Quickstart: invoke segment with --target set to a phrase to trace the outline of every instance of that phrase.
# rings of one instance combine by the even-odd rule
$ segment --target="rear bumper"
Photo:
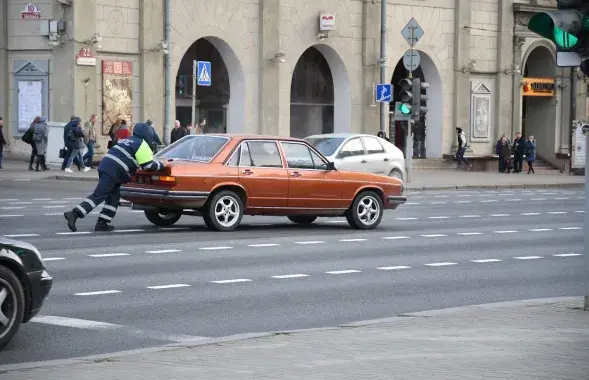
[[[143,188],[138,188],[125,186],[120,189],[121,198],[151,198],[159,200],[184,200],[188,201],[201,200],[206,200],[210,193],[208,192],[179,191],[175,190],[151,189]]]
[[[51,290],[53,282],[53,277],[51,277],[45,269],[44,271],[32,272],[27,274],[30,293],[29,308],[23,319],[23,322],[27,322],[36,315],[37,315],[43,305],[45,299]]]

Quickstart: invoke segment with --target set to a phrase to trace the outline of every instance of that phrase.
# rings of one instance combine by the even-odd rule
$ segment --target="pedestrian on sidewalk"
[[[63,138],[63,142],[65,151],[65,155],[63,157],[63,161],[61,167],[61,171],[65,171],[67,163],[68,163],[72,150],[67,147],[70,145],[69,138],[71,130],[74,126],[73,122],[77,117],[72,115],[69,123],[64,126]],[[77,167],[80,172],[82,170],[81,163],[77,156],[74,156],[73,162]]]
[[[390,142],[390,141],[389,137],[388,139],[384,131],[380,131],[377,133],[377,137],[381,138],[389,142]]]
[[[83,160],[86,166],[92,168],[93,166],[93,162],[94,148],[96,141],[96,136],[95,125],[97,118],[97,114],[92,114],[89,120],[85,123],[83,128],[84,136],[84,140],[86,144],[87,149],[87,153],[83,156]]]
[[[126,120],[122,120],[121,123],[120,127],[116,133],[115,134],[115,141],[123,140],[129,138],[131,135],[128,125]]]
[[[99,181],[93,193],[85,199],[71,211],[64,213],[69,229],[73,232],[77,231],[76,222],[78,218],[83,218],[103,202],[106,202],[99,215],[95,227],[95,231],[105,232],[114,230],[113,226],[109,224],[115,216],[120,202],[120,186],[130,181],[132,177],[138,169],[155,172],[163,170],[164,166],[160,161],[154,161],[152,146],[157,138],[154,129],[145,124],[137,124],[133,130],[133,136],[127,139],[119,140],[117,144],[110,149],[100,162],[98,167]]]
[[[1,116],[0,119],[0,170],[3,170],[2,162],[3,158],[3,150],[5,145],[7,145],[7,142],[4,137],[3,132],[3,120]]]
[[[470,170],[472,166],[464,156],[467,146],[467,139],[465,134],[461,128],[455,128],[458,136],[458,147],[455,159],[456,159],[458,168],[462,168],[462,161],[467,165],[467,170]]]
[[[31,145],[32,149],[29,161],[29,171],[34,171],[33,164],[35,163],[35,159],[37,159],[37,165],[39,164],[38,159],[38,153],[35,141],[33,140],[34,132],[36,126],[40,121],[40,116],[36,116],[30,125],[28,130],[25,133],[22,138],[23,141]]]
[[[523,159],[525,152],[526,143],[520,132],[516,132],[516,137],[513,143],[514,167],[514,173],[521,173],[523,164]]]
[[[185,128],[181,126],[181,124],[179,120],[175,120],[174,125],[174,127],[171,133],[170,143],[173,143],[179,140],[188,134]]]
[[[499,173],[505,173],[511,157],[511,148],[506,134],[504,133],[501,138],[498,142],[496,148],[496,153],[499,157]]]
[[[35,125],[33,133],[33,142],[35,145],[37,153],[37,159],[35,171],[39,172],[41,170],[45,171],[49,170],[46,164],[46,153],[48,142],[49,129],[47,123],[47,117],[41,117],[38,123]]]
[[[536,141],[534,137],[535,136],[529,136],[529,137],[525,144],[525,150],[526,160],[528,164],[528,170],[527,174],[534,173],[535,173],[535,171],[533,167],[533,164],[536,159]]]
[[[70,123],[71,125],[68,131],[66,146],[69,152],[69,157],[65,166],[65,171],[69,173],[73,172],[70,167],[72,165],[74,158],[77,158],[80,163],[81,171],[87,172],[92,169],[85,166],[82,157],[81,150],[85,147],[83,130],[80,126],[81,119],[79,117],[75,117]]]
[[[116,138],[116,134],[120,128],[123,119],[121,114],[118,114],[116,118],[108,133],[109,137],[110,136],[111,140],[109,140],[107,144],[107,148],[109,149],[114,146],[117,142]]]

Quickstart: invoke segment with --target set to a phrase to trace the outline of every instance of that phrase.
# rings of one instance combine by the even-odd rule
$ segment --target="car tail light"
[[[163,176],[153,175],[151,176],[152,184],[157,185],[175,185],[176,183],[176,177],[172,176]]]

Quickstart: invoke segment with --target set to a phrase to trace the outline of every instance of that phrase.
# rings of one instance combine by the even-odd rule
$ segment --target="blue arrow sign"
[[[392,100],[392,85],[390,84],[377,84],[376,87],[376,92],[375,97],[377,102],[391,102]]]
[[[200,86],[211,86],[212,82],[211,73],[211,62],[207,61],[198,61],[197,64],[197,85]]]

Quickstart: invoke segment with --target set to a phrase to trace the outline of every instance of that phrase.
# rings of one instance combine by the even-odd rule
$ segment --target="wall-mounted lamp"
[[[283,58],[285,57],[285,53],[277,53],[274,57],[269,60],[274,61],[281,63],[285,63],[287,61]]]
[[[320,42],[324,42],[325,39],[329,38],[329,31],[323,31],[319,33],[318,33],[317,37]]]

